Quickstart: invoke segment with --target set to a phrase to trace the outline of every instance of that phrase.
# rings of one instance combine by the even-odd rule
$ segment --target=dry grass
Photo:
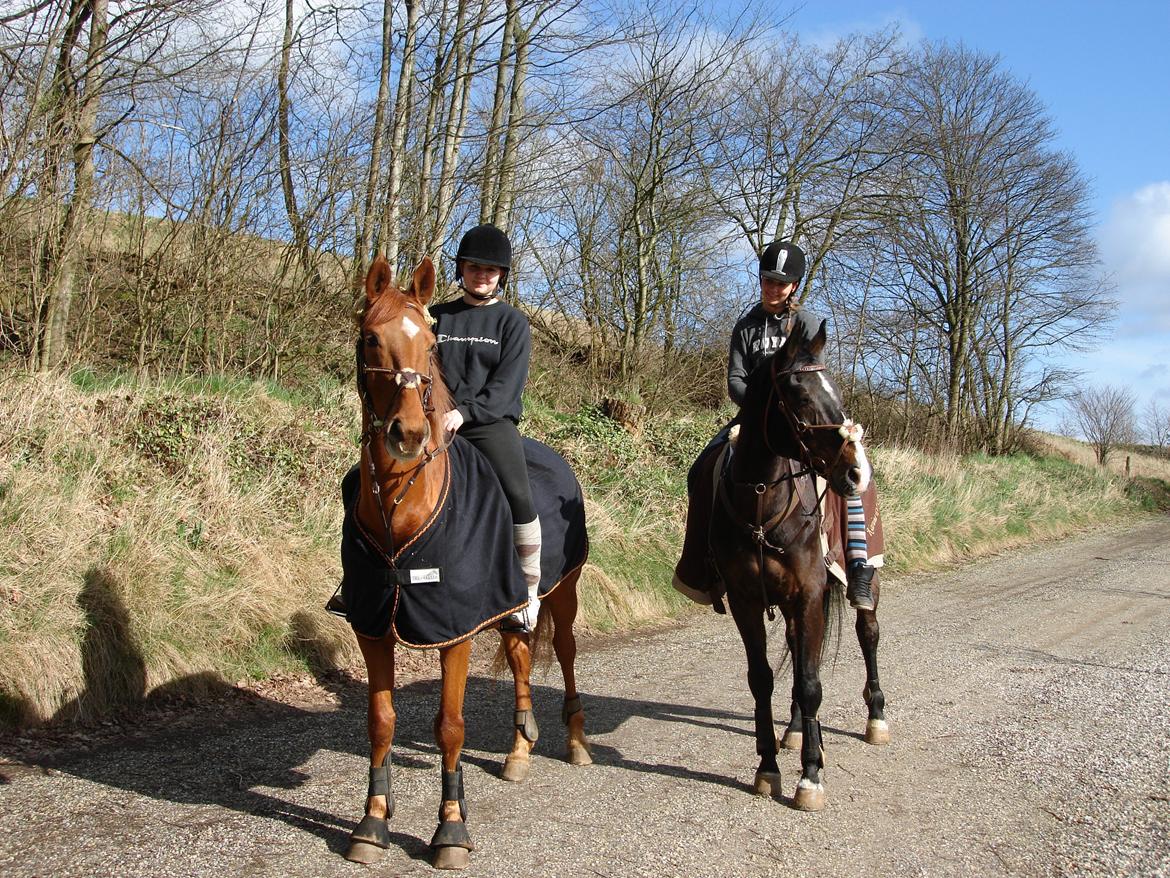
[[[7,376],[0,414],[0,517],[5,523],[0,550],[0,647],[5,655],[0,674],[3,713],[20,722],[94,716],[185,678],[197,683],[209,675],[233,680],[298,663],[292,618],[305,608],[321,606],[339,577],[335,538],[340,520],[335,488],[348,462],[346,437],[325,428],[305,429],[302,411],[256,392],[243,401],[109,391],[85,395],[61,378]],[[342,622],[325,617],[314,635],[327,641],[323,648],[352,655],[351,636]],[[298,448],[286,460],[246,459],[250,451],[281,446],[285,436],[295,436]],[[192,427],[184,407],[195,402],[199,428]]]
[[[1128,497],[1124,480],[1056,458],[1036,458],[1024,455],[1000,458],[971,455],[963,457],[928,455],[908,448],[879,449],[873,454],[887,534],[888,560],[899,570],[931,570],[1024,544],[1068,535],[1092,523],[1127,514],[1141,514],[1136,503]]]
[[[1130,466],[1129,477],[1152,478],[1170,482],[1170,458],[1156,456],[1136,451],[1118,450],[1110,454],[1106,468],[1111,473],[1118,476],[1126,476],[1126,463],[1128,458]],[[1045,452],[1085,467],[1093,468],[1097,466],[1095,453],[1092,447],[1086,443],[1072,438],[1046,433],[1035,432],[1032,436],[1035,445]]]
[[[0,651],[0,721],[16,723],[97,718],[155,692],[190,692],[323,664],[360,663],[348,626],[320,610],[339,578],[340,479],[356,455],[357,403],[352,390],[330,390],[313,404],[287,402],[252,384],[167,385],[83,390],[64,378],[0,374]],[[635,438],[591,415],[562,415],[536,404],[531,428],[565,451],[586,486],[592,553],[580,585],[581,623],[594,630],[624,630],[661,621],[689,604],[670,588],[670,573],[682,535],[685,468],[716,423],[684,419],[649,426]],[[938,458],[903,449],[875,450],[890,562],[898,570],[930,569],[1041,538],[1060,536],[1096,521],[1138,512],[1123,480],[1059,458]]]

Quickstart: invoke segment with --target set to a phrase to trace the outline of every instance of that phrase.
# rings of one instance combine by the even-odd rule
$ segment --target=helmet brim
[[[465,256],[459,256],[456,261],[463,261],[482,266],[502,268],[502,270],[506,270],[510,267],[497,261],[491,261]]]
[[[801,281],[802,275],[788,274],[772,271],[760,270],[759,274],[761,278],[764,278],[785,283],[792,283]]]

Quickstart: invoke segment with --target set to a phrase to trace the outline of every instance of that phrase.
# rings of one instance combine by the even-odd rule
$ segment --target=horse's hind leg
[[[778,749],[776,740],[771,701],[774,689],[774,676],[767,657],[766,636],[762,610],[752,608],[745,610],[732,602],[732,613],[744,645],[747,659],[749,687],[754,700],[756,750],[761,759],[754,780],[754,791],[760,796],[779,796],[781,779],[779,767],[776,758]]]
[[[866,683],[862,694],[868,708],[868,717],[865,738],[866,743],[877,745],[888,744],[890,739],[888,725],[884,716],[885,697],[879,682],[877,662],[877,649],[880,636],[880,630],[875,610],[859,610],[856,619],[856,630],[866,666]]]
[[[517,632],[501,632],[503,648],[514,679],[515,695],[514,726],[511,750],[506,757],[501,775],[504,780],[520,782],[527,778],[530,765],[530,756],[539,734],[532,708],[530,677],[532,656],[530,638],[528,634]]]
[[[580,574],[580,568],[569,575],[552,593],[546,602],[554,624],[553,645],[564,679],[564,703],[562,709],[562,720],[567,727],[567,760],[574,765],[588,765],[593,763],[588,742],[584,732],[585,714],[576,684],[575,673],[575,661],[577,649],[573,628],[578,608],[578,600],[576,587]]]
[[[391,785],[390,754],[396,720],[393,704],[394,670],[394,644],[392,639],[374,640],[359,636],[358,640],[367,668],[369,682],[368,691],[368,729],[371,751],[368,791],[364,816],[350,836],[350,843],[345,856],[352,861],[368,864],[380,859],[390,844],[388,822],[394,812],[394,800]]]
[[[464,740],[463,704],[465,695],[471,645],[470,639],[440,650],[440,664],[442,676],[442,688],[439,712],[435,720],[435,736],[442,755],[442,797],[439,809],[439,824],[431,841],[433,867],[443,869],[465,869],[469,863],[469,852],[474,848],[466,826],[467,816],[460,756]]]
[[[824,764],[821,730],[817,716],[822,698],[822,688],[819,676],[819,662],[824,633],[825,616],[821,596],[806,596],[799,612],[795,634],[794,668],[796,693],[802,715],[802,741],[801,752],[802,772],[792,804],[800,810],[819,811],[824,807],[824,792],[822,773]]]

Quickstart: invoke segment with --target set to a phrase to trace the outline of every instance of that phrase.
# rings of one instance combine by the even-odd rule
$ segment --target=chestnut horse
[[[749,686],[755,702],[755,738],[760,762],[754,779],[757,794],[780,796],[780,780],[772,706],[774,674],[768,660],[765,614],[772,619],[777,606],[785,618],[787,643],[794,663],[793,718],[787,739],[801,748],[802,772],[792,803],[801,810],[820,810],[824,804],[822,736],[817,716],[822,697],[819,667],[831,614],[842,598],[839,583],[828,575],[820,537],[821,524],[814,473],[842,497],[866,491],[872,473],[861,442],[862,430],[845,416],[840,394],[820,359],[827,336],[824,323],[812,339],[794,336],[752,373],[739,417],[740,433],[720,473],[710,538],[713,560],[727,588],[728,603],[746,650]],[[858,618],[858,636],[872,624],[872,649],[863,638],[869,681],[865,696],[870,705],[871,727],[876,726],[884,699],[876,680],[876,616],[867,610],[865,627]]]
[[[461,438],[443,436],[441,423],[452,402],[436,367],[436,343],[425,307],[435,291],[435,271],[429,259],[423,260],[405,291],[395,286],[389,264],[379,255],[367,274],[365,308],[359,320],[360,337],[357,343],[357,380],[362,403],[362,456],[354,525],[394,570],[393,559],[436,519],[458,474],[451,458],[455,451],[479,457]],[[518,589],[499,598],[453,597],[438,602],[439,612],[465,612],[467,604],[484,608],[487,618],[460,619],[459,634],[429,645],[438,649],[442,692],[434,729],[442,761],[442,787],[438,827],[431,842],[433,865],[438,868],[465,868],[469,863],[470,839],[460,759],[464,738],[463,703],[469,668],[472,635],[527,603],[522,576]],[[515,731],[502,775],[508,780],[523,780],[537,735],[529,681],[532,641],[553,629],[553,645],[565,679],[565,699],[562,717],[568,727],[568,760],[575,765],[591,763],[574,673],[576,646],[572,628],[577,609],[576,583],[584,556],[543,593],[536,633],[501,632],[502,648],[515,679]],[[355,622],[353,601],[363,594],[359,589],[345,597],[368,673],[368,729],[371,749],[370,782],[364,816],[352,834],[346,858],[365,863],[376,861],[390,844],[388,822],[394,810],[389,755],[396,725],[393,697],[395,642],[407,643],[393,623],[406,596],[389,587],[393,597],[378,628],[384,636],[363,635]],[[587,553],[582,511],[579,523],[581,553]],[[509,518],[505,551],[511,553]],[[568,475],[579,499],[579,485]],[[432,582],[423,578],[396,582]],[[488,486],[499,493],[494,477]]]

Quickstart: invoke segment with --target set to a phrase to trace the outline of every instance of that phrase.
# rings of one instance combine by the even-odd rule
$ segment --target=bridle
[[[364,332],[357,339],[355,347],[355,379],[366,422],[361,437],[361,450],[368,463],[371,479],[371,490],[382,519],[385,540],[391,559],[396,556],[390,523],[396,510],[424,470],[427,464],[446,451],[454,437],[441,442],[432,450],[423,455],[404,485],[393,498],[389,516],[382,500],[380,483],[370,446],[379,436],[384,443],[390,412],[394,410],[400,394],[407,390],[414,390],[418,393],[424,413],[428,418],[435,410],[432,398],[435,352],[434,346],[428,351],[427,371],[425,375],[414,369],[371,366],[366,363],[363,353]],[[387,404],[383,415],[379,416],[366,383],[366,375],[371,373],[394,376],[395,392]],[[437,508],[419,530],[425,529],[438,511]],[[418,310],[414,305],[407,303],[408,308]]]

